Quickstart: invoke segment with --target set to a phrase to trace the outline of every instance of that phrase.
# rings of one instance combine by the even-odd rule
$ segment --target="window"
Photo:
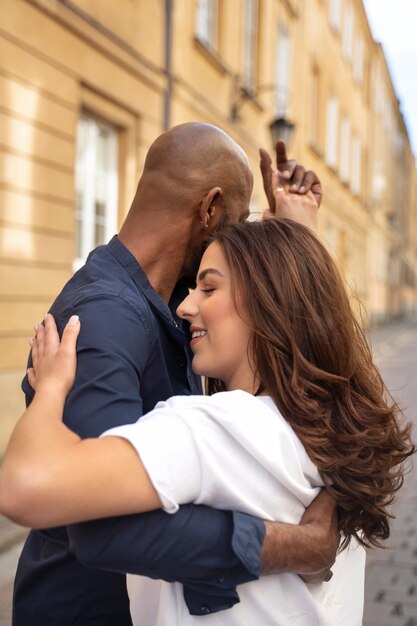
[[[354,15],[353,8],[350,2],[345,7],[343,27],[343,55],[346,61],[352,61],[353,47],[354,21]]]
[[[341,0],[329,0],[329,20],[332,27],[335,31],[340,31],[341,21]]]
[[[387,96],[385,92],[383,81],[382,73],[380,67],[376,66],[374,70],[373,95],[373,107],[376,114],[382,114],[383,104],[386,100]]]
[[[360,35],[356,35],[355,42],[353,54],[353,71],[354,79],[359,83],[363,82],[364,70],[364,43],[363,39]]]
[[[258,18],[258,0],[246,0],[245,7],[244,51],[243,66],[243,86],[250,90],[254,90],[256,82],[257,50]]]
[[[107,242],[116,233],[117,223],[118,173],[117,168],[118,159],[117,148],[117,131],[111,126],[105,124],[87,114],[83,114],[79,121],[77,131],[76,191],[77,201],[77,210],[76,217],[77,223],[76,256],[74,263],[74,269],[78,269],[84,262],[89,252],[97,246]]]
[[[335,168],[337,164],[337,149],[339,108],[339,104],[335,96],[330,96],[328,100],[327,107],[326,132],[326,161],[329,166]]]
[[[371,177],[371,192],[373,200],[377,202],[380,202],[387,187],[387,175],[386,177],[383,161],[379,158],[374,158],[373,163],[373,169]]]
[[[278,117],[282,117],[286,116],[289,98],[290,84],[291,50],[291,40],[287,30],[282,24],[279,28],[278,35],[276,57],[276,74],[277,96],[277,113]]]
[[[347,118],[343,118],[341,125],[340,142],[340,177],[343,182],[348,182],[350,174],[350,141],[351,129],[350,122]]]
[[[360,139],[355,136],[352,141],[352,166],[351,189],[352,193],[356,195],[360,194],[361,188],[362,164],[362,143]]]
[[[198,0],[196,19],[196,35],[199,40],[210,48],[217,49],[217,34],[218,12],[218,0]]]
[[[311,145],[315,148],[319,148],[319,134],[320,122],[319,118],[320,106],[320,74],[318,68],[314,67],[311,74],[309,108],[309,140]]]

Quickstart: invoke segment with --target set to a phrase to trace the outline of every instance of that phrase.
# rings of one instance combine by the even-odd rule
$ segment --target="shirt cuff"
[[[236,589],[227,589],[223,591],[219,589],[207,591],[209,590],[200,591],[189,586],[184,586],[183,591],[184,595],[184,599],[190,614],[199,616],[213,613],[232,608],[236,603],[240,602]]]
[[[215,582],[202,585],[184,583],[184,599],[191,615],[206,615],[231,608],[240,601],[236,588],[237,585],[253,581],[259,578],[261,562],[260,555],[265,533],[265,527],[262,520],[240,512],[233,512],[233,520],[234,528],[232,538],[232,549],[242,564],[218,576]]]
[[[261,550],[265,534],[265,526],[262,520],[240,512],[233,512],[234,529],[232,539],[232,548],[236,555],[249,572],[257,579],[260,575],[261,567]]]

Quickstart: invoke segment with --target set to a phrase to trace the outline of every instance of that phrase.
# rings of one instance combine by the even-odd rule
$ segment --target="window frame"
[[[197,0],[195,27],[195,33],[197,40],[209,49],[217,51],[218,49],[219,0]]]
[[[326,111],[326,139],[325,158],[327,165],[333,169],[337,169],[338,155],[338,144],[339,112],[339,102],[335,95],[332,94],[328,97]]]
[[[73,261],[74,272],[83,265],[90,251],[99,245],[106,243],[117,232],[118,214],[119,178],[119,162],[118,129],[110,123],[104,121],[88,111],[83,110],[78,120],[76,140],[76,186],[76,224],[75,257]],[[108,145],[106,151],[106,168],[101,174],[97,168],[100,133],[104,133]],[[97,203],[98,199],[104,200],[104,214],[100,215],[97,211]],[[103,176],[105,191],[100,194],[97,188],[100,184],[98,176]],[[103,237],[97,238],[97,226],[105,227]]]
[[[286,117],[289,101],[291,81],[292,51],[292,41],[290,31],[284,23],[278,24],[278,35],[276,43],[276,116],[280,117]]]
[[[244,88],[251,92],[256,92],[258,54],[258,41],[259,19],[259,0],[245,0],[245,17],[243,41],[243,56],[242,79],[242,84]]]

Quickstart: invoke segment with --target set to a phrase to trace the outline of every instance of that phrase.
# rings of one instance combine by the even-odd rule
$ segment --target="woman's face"
[[[207,249],[202,258],[197,276],[197,287],[178,307],[177,312],[179,316],[189,321],[192,338],[190,345],[194,354],[192,365],[195,373],[222,380],[228,390],[242,389],[251,393],[255,392],[253,372],[248,359],[248,346],[252,331],[238,314],[232,296],[230,271],[220,245],[215,241]]]

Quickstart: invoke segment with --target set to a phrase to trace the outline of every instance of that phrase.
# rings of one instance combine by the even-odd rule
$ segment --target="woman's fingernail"
[[[71,316],[68,322],[69,327],[70,326],[73,326],[77,324],[79,320],[79,316],[78,315],[75,315]]]

